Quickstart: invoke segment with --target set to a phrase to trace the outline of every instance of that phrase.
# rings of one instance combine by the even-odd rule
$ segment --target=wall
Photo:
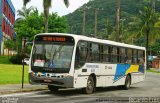
[[[1,46],[2,40],[2,0],[0,0],[0,55],[2,52],[2,44]]]
[[[1,53],[0,54],[5,54],[3,53],[4,49],[4,41],[9,39],[13,38],[15,33],[14,30],[13,26],[15,21],[15,9],[11,1],[12,0],[0,0],[1,2],[1,7],[0,11],[1,9],[0,15],[1,17],[0,22],[1,26],[0,31],[0,43],[1,49],[0,47],[1,51],[0,49]]]

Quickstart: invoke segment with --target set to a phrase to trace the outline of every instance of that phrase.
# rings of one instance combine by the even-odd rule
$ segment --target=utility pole
[[[99,9],[95,8],[94,11],[95,18],[94,19],[94,37],[98,36],[97,35],[97,10]]]
[[[22,90],[24,87],[24,64],[25,52],[27,39],[28,38],[24,37],[22,39],[22,59],[23,57],[22,64],[23,68],[22,69]]]
[[[83,18],[82,31],[82,35],[86,34],[85,33],[85,27],[86,15],[86,9],[83,9]]]
[[[159,2],[160,0],[153,0],[152,3],[152,10],[154,14],[156,11],[156,2]]]
[[[116,41],[119,42],[120,40],[120,0],[117,0],[117,9],[116,22]]]
[[[148,47],[149,41],[148,43],[149,39],[149,32],[151,31],[147,30],[146,31],[146,69],[148,70],[149,69],[148,62]]]
[[[156,0],[153,0],[152,3],[152,12],[155,13],[155,8]]]
[[[106,22],[106,34],[108,37],[108,28],[109,22],[107,17]]]

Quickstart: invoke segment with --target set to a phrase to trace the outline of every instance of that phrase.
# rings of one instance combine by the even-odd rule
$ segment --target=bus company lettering
[[[99,68],[99,66],[97,65],[86,65],[86,68]]]

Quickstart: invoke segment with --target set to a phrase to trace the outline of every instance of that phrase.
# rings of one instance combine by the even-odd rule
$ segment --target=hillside
[[[98,12],[98,21],[97,19],[98,25],[98,35],[104,35],[112,33],[115,29],[116,13],[116,0],[91,0],[91,1],[86,4],[85,4],[81,7],[72,13],[67,15],[66,16],[68,20],[69,28],[69,32],[71,33],[78,34],[82,34],[82,24],[83,10],[86,6],[90,8],[86,11],[86,26],[85,35],[95,34],[94,33],[94,8],[104,9],[99,11]],[[145,5],[148,5],[142,0],[120,0],[121,2],[121,20],[123,21],[123,25],[127,24],[131,19],[132,17],[137,16],[140,10],[142,10]],[[160,2],[157,2],[155,6],[156,7],[156,11],[160,11],[160,7],[157,5],[160,5]],[[108,31],[105,29],[108,28]]]

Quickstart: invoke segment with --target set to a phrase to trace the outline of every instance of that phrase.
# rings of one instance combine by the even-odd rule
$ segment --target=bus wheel
[[[131,76],[129,75],[127,75],[125,82],[124,89],[127,90],[130,88],[131,84]]]
[[[48,84],[48,88],[50,91],[57,92],[59,88],[55,86],[49,85]]]
[[[87,87],[85,88],[83,88],[83,92],[87,94],[90,94],[94,92],[95,88],[95,83],[93,82],[95,82],[92,76],[89,76],[88,80],[87,81]]]

